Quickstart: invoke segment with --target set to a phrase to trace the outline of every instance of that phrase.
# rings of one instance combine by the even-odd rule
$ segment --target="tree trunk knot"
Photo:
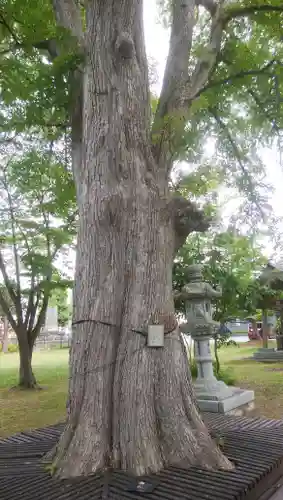
[[[188,235],[194,231],[199,232],[203,232],[207,231],[213,220],[209,217],[193,203],[186,199],[181,196],[173,196],[169,206],[172,214],[174,223],[175,239],[175,251],[177,252],[179,248],[183,245]]]
[[[178,322],[174,314],[172,313],[166,313],[158,311],[156,311],[151,315],[150,319],[149,324],[155,324],[164,325],[164,335],[169,334],[173,332],[174,330],[178,328]]]
[[[116,44],[115,43],[117,52],[121,55],[121,57],[125,59],[129,59],[133,57],[134,51],[134,43],[132,38],[131,35],[125,32],[123,32],[117,37]]]

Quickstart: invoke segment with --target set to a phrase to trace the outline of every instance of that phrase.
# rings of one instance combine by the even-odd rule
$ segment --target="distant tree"
[[[33,348],[36,339],[44,323],[49,300],[55,288],[69,286],[68,274],[66,270],[67,255],[75,234],[76,213],[73,181],[71,175],[62,163],[58,162],[55,157],[44,149],[31,150],[15,153],[11,156],[2,157],[0,177],[1,208],[0,215],[0,269],[2,276],[2,288],[0,292],[0,306],[17,336],[20,356],[19,385],[24,388],[35,388],[37,384],[31,365]],[[59,261],[65,254],[65,263],[63,272]]]
[[[209,233],[202,235],[191,235],[180,251],[173,265],[173,286],[176,291],[180,290],[187,280],[186,270],[189,264],[198,263],[203,265],[204,278],[214,286],[222,286],[222,297],[215,302],[213,318],[223,324],[230,318],[245,318],[249,315],[254,313],[258,299],[257,295],[253,295],[249,292],[254,286],[255,278],[259,276],[260,272],[267,261],[253,239],[235,232],[233,229],[220,233]],[[177,312],[184,313],[184,303],[178,300],[175,305]]]
[[[256,279],[267,260],[262,254],[260,249],[250,237],[244,236],[232,230],[220,233],[208,233],[204,235],[191,235],[180,251],[173,265],[173,287],[177,292],[183,287],[187,280],[187,266],[195,262],[203,264],[203,277],[214,286],[222,286],[222,297],[215,301],[213,318],[221,324],[214,337],[214,352],[216,363],[216,372],[219,373],[220,365],[218,350],[223,346],[235,344],[225,326],[225,322],[232,318],[245,318],[254,313],[259,301],[259,297],[257,293],[252,294],[251,291],[259,290]],[[175,303],[176,310],[180,315],[185,313],[184,303],[178,299]]]
[[[278,302],[282,303],[283,293],[283,271],[275,268],[273,265],[268,264],[263,270],[259,278],[249,285],[246,295],[246,302],[250,302],[254,308],[254,314],[260,314],[262,322],[262,332],[263,346],[267,348],[269,335],[269,327],[263,319],[270,314],[274,314],[275,310],[280,312],[280,330],[283,331],[283,316],[282,305],[278,306]]]

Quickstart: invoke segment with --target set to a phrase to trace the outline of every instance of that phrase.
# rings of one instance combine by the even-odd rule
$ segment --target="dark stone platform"
[[[205,413],[204,418],[213,436],[220,437],[224,447],[224,453],[237,465],[233,472],[210,472],[195,468],[188,470],[173,467],[163,471],[159,474],[144,479],[151,485],[152,492],[140,493],[132,490],[135,483],[132,477],[119,471],[106,476],[100,475],[69,481],[60,481],[51,477],[46,471],[41,463],[41,457],[57,442],[64,424],[19,434],[0,441],[0,500],[136,500],[140,499],[159,500],[249,500],[269,499],[273,492],[272,487],[283,474],[283,421],[229,416]]]

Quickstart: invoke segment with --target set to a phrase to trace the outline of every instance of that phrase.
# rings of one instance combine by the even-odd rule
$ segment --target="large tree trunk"
[[[70,377],[67,425],[55,453],[54,467],[61,477],[86,475],[108,467],[119,467],[139,475],[159,470],[170,464],[196,464],[206,467],[228,469],[232,467],[211,439],[196,408],[187,357],[175,321],[172,291],[172,265],[174,249],[173,218],[168,190],[167,169],[159,168],[153,158],[150,139],[150,112],[147,67],[143,34],[142,1],[103,0],[93,0],[87,4],[86,21],[87,58],[84,71],[84,90],[82,164],[74,164],[80,220],[77,249],[77,259],[74,298],[73,334],[70,361]],[[146,346],[147,326],[152,323],[165,324],[165,348],[154,349]]]
[[[19,387],[25,389],[32,389],[37,388],[37,384],[32,368],[32,363],[33,343],[29,342],[28,334],[26,331],[22,331],[20,335],[18,335],[19,353],[20,360],[19,377]]]

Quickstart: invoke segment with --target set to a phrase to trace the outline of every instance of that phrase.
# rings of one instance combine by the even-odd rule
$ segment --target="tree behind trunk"
[[[2,351],[3,353],[7,353],[8,352],[9,336],[8,338],[9,330],[9,324],[8,320],[6,316],[4,316],[3,321],[3,336],[2,347]]]
[[[19,356],[20,360],[19,375],[19,382],[18,384],[20,388],[27,389],[33,389],[37,387],[37,384],[32,368],[33,343],[29,337],[27,332],[23,330],[19,336],[18,334]]]

